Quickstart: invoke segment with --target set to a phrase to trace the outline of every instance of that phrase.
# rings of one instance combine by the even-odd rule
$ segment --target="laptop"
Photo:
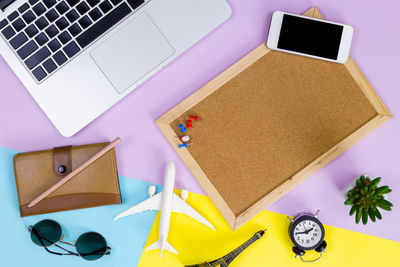
[[[68,137],[72,136],[168,64],[230,17],[231,9],[225,0],[0,0],[0,53],[45,113],[62,135]]]

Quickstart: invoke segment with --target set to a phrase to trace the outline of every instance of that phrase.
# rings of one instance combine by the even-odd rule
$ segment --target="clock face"
[[[291,238],[293,242],[296,246],[301,248],[305,250],[309,250],[314,249],[321,244],[324,239],[324,229],[322,225],[319,220],[312,216],[304,215],[295,220],[292,226],[290,233]]]

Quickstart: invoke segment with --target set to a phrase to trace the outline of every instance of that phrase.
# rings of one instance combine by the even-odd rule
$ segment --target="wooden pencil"
[[[80,172],[102,156],[107,152],[116,146],[121,140],[119,137],[98,152],[85,162],[76,169],[70,173],[58,182],[49,188],[34,199],[27,205],[28,208],[32,207],[41,201],[45,198],[64,184],[70,180]]]

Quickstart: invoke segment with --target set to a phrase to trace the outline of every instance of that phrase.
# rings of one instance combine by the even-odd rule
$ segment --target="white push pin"
[[[181,192],[181,197],[185,202],[187,198],[188,197],[189,191],[185,189],[182,189]]]
[[[148,188],[148,192],[150,199],[153,195],[154,197],[154,195],[156,191],[156,186],[152,185],[151,184]]]
[[[185,135],[181,137],[180,136],[180,140],[184,143],[188,143],[190,140],[190,136],[186,135]]]

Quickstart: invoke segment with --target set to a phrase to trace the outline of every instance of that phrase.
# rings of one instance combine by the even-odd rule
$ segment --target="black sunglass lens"
[[[62,231],[61,226],[56,222],[52,220],[43,220],[34,225],[31,229],[31,240],[36,244],[43,247],[47,247],[52,245],[59,241],[61,239]]]
[[[107,245],[106,241],[103,236],[97,233],[93,232],[89,232],[81,235],[76,242],[76,249],[80,256],[86,260],[96,260],[102,257],[106,253],[107,249]]]

